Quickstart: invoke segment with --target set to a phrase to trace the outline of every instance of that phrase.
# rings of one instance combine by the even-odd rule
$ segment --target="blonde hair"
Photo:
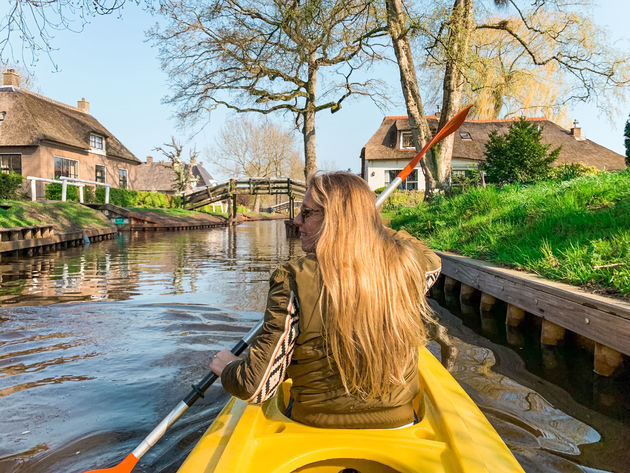
[[[324,336],[329,352],[337,366],[346,391],[369,399],[388,394],[394,386],[405,384],[404,375],[410,363],[415,360],[417,347],[425,342],[424,316],[430,312],[425,297],[425,269],[415,240],[401,237],[385,227],[375,206],[375,196],[363,179],[350,173],[338,172],[313,176],[310,183],[311,197],[325,215],[316,249],[323,285],[321,301],[324,326]]]

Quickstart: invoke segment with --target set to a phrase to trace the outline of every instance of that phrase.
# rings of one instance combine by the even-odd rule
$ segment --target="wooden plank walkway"
[[[492,264],[445,252],[436,252],[442,259],[442,274],[497,298],[562,327],[630,356],[630,303],[596,294],[589,293],[574,286],[544,279],[533,274],[500,267]]]

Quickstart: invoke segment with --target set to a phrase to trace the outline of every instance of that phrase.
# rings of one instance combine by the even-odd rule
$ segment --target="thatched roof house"
[[[135,176],[134,168],[142,162],[95,118],[89,112],[89,103],[83,99],[79,100],[76,107],[64,104],[19,87],[19,77],[12,69],[3,73],[3,81],[0,87],[0,157],[4,173],[12,170],[23,175],[51,179],[65,176],[106,183],[118,188],[122,184],[131,187]]]
[[[175,194],[174,187],[175,174],[171,162],[157,161],[153,161],[152,157],[148,156],[145,163],[141,164],[136,171],[136,176],[135,189],[140,190],[165,193],[165,194]],[[201,164],[194,164],[192,173],[196,180],[196,188],[216,185],[218,183]]]
[[[361,151],[362,175],[374,190],[390,182],[390,175],[404,167],[414,156],[416,152],[411,143],[411,135],[408,118],[401,116],[389,116],[384,118],[380,126]],[[567,130],[544,118],[527,118],[542,128],[542,143],[551,144],[552,149],[561,146],[560,154],[555,164],[579,162],[602,169],[612,170],[625,168],[625,157],[582,136],[581,129],[577,127]],[[492,131],[496,131],[501,134],[507,133],[509,126],[515,119],[506,120],[467,120],[454,135],[454,149],[452,159],[452,168],[455,173],[477,168],[478,164],[485,160],[485,146]],[[412,179],[411,183],[417,182],[417,188],[424,189],[423,173],[418,169],[416,181]],[[431,115],[428,119],[433,134],[437,131],[438,118]]]

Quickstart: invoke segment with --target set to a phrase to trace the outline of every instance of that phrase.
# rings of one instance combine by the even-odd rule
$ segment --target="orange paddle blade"
[[[138,462],[138,459],[131,452],[122,462],[117,465],[113,467],[104,469],[92,470],[83,473],[130,473]]]
[[[463,124],[472,105],[469,105],[456,114],[418,153],[398,175],[403,181],[407,178],[409,174],[413,171],[420,160],[432,146],[454,132]]]

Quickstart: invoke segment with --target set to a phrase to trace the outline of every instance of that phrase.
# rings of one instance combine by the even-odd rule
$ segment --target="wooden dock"
[[[8,256],[31,256],[61,249],[83,245],[87,241],[93,242],[112,238],[119,232],[115,226],[93,228],[75,232],[63,233],[55,233],[52,225],[37,225],[28,227],[0,228],[0,258]]]
[[[490,309],[497,298],[508,304],[506,322],[509,327],[517,327],[526,315],[530,314],[541,319],[541,344],[546,345],[555,345],[563,339],[567,330],[594,342],[594,370],[605,376],[612,374],[621,363],[623,358],[621,354],[630,355],[630,303],[588,292],[567,284],[547,280],[532,274],[506,268],[454,254],[442,252],[437,252],[442,259],[442,273],[445,277],[444,292],[457,288],[455,283],[459,283],[459,296],[462,301],[472,300],[474,291],[480,291],[480,304],[482,312]]]

